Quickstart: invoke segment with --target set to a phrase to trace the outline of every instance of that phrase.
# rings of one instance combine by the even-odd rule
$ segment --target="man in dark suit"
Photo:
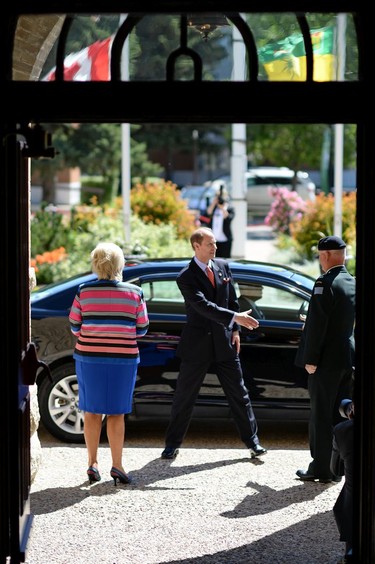
[[[308,387],[310,399],[309,443],[312,460],[307,470],[297,470],[297,476],[304,481],[328,483],[332,481],[340,481],[341,477],[332,474],[330,467],[334,424],[338,422],[339,406],[342,400],[351,394],[354,353],[355,293],[355,279],[345,267],[346,243],[337,235],[321,238],[318,244],[319,260],[324,273],[316,281],[313,289],[306,320],[296,358],[296,364],[305,368],[308,374]]]
[[[354,403],[349,400],[345,401],[342,407],[348,420],[342,421],[335,426],[333,432],[333,444],[331,462],[331,470],[334,475],[345,475],[345,482],[337,499],[333,508],[334,515],[341,541],[345,542],[345,555],[341,563],[346,564],[352,561],[353,527],[353,477],[354,455]]]
[[[202,227],[193,232],[190,239],[195,255],[187,267],[180,272],[177,278],[177,283],[185,301],[187,319],[176,354],[181,358],[181,365],[174,395],[170,421],[166,433],[165,448],[161,456],[166,459],[174,459],[187,431],[196,399],[209,366],[215,362],[218,377],[226,396],[241,439],[249,449],[252,458],[262,455],[268,451],[259,444],[256,420],[253,411],[249,395],[244,383],[239,356],[240,344],[239,325],[251,330],[259,326],[259,322],[250,315],[250,311],[239,312],[239,307],[228,262],[223,259],[215,259],[216,249],[216,240],[211,229]],[[208,266],[212,271],[207,271]]]

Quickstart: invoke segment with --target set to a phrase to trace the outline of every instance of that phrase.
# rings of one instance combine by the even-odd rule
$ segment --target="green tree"
[[[104,185],[106,189],[104,201],[109,202],[117,195],[119,183],[121,156],[121,127],[117,124],[82,124],[73,130],[69,143],[65,148],[65,152],[68,163],[78,163],[83,173],[89,175],[100,175],[104,180]]]
[[[149,152],[163,148],[165,156],[165,180],[170,180],[175,167],[175,160],[178,153],[185,153],[191,155],[193,151],[193,131],[197,130],[199,134],[199,153],[215,154],[222,150],[222,142],[217,141],[222,138],[227,126],[195,124],[144,124],[131,134],[135,140],[145,142]],[[153,15],[144,17],[136,27],[136,35],[139,47],[138,54],[135,59],[130,78],[138,81],[162,80],[166,78],[166,62],[171,53],[180,46],[180,16]],[[219,68],[222,75],[224,66],[226,70],[226,80],[230,79],[232,53],[231,42],[231,27],[221,28],[211,35],[208,41],[203,41],[201,36],[195,29],[188,29],[187,37],[188,47],[197,52],[203,60],[203,80],[218,79]],[[191,59],[184,57],[176,59],[176,80],[191,80],[193,76],[193,65]],[[152,90],[152,83],[148,83]]]
[[[73,126],[45,126],[53,132],[53,143],[58,153],[57,158],[50,161],[33,160],[33,171],[38,170],[41,178],[41,183],[44,190],[42,199],[47,202],[54,202],[55,172],[68,167],[79,167],[84,174],[103,177],[102,185],[105,190],[103,201],[110,202],[118,193],[120,182],[122,153],[121,144],[121,124],[77,124]],[[159,164],[150,162],[148,158],[145,144],[131,140],[130,155],[131,175],[142,178],[149,176],[158,176],[162,170]]]
[[[192,155],[193,151],[193,132],[198,130],[198,151],[199,155],[205,154],[210,155],[214,155],[220,153],[225,145],[224,139],[227,135],[228,126],[212,124],[208,125],[204,124],[142,124],[137,132],[133,133],[132,137],[139,142],[144,141],[147,147],[148,154],[160,154],[159,151],[162,150],[165,157],[165,167],[164,176],[166,180],[171,180],[177,158],[182,154]]]
[[[133,138],[131,138],[130,157],[132,184],[135,182],[146,183],[148,178],[158,176],[162,173],[162,168],[160,165],[149,160],[147,155],[148,151],[146,143],[142,142],[138,142]],[[134,131],[134,128],[138,128],[140,126],[132,126],[131,130]]]
[[[248,153],[252,165],[263,165],[288,166],[294,170],[305,169],[315,169],[320,168],[322,147],[325,129],[330,126],[323,124],[296,124],[274,125],[263,124],[259,125],[248,125],[247,130],[247,141]],[[352,124],[347,124],[344,129],[345,134],[344,151],[344,166],[348,168],[355,165],[356,147],[356,127]]]

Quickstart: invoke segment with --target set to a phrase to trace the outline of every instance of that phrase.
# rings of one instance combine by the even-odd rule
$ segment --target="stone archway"
[[[13,80],[38,80],[45,61],[49,53],[60,33],[65,17],[56,15],[57,16],[46,16],[40,17],[36,20],[34,16],[21,16],[18,22],[15,37],[13,56]]]

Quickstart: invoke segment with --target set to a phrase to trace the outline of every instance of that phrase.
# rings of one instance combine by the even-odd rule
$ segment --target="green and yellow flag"
[[[258,50],[259,63],[263,65],[269,80],[276,81],[306,81],[306,57],[302,33],[296,33],[284,39],[270,44]],[[334,27],[331,26],[318,29],[311,30],[311,37],[313,49],[314,65],[314,69],[313,80],[322,82],[334,80],[336,75],[335,63],[336,59],[334,52]]]

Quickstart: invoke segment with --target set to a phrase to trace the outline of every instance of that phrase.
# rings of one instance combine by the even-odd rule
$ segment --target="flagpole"
[[[130,202],[131,180],[130,155],[130,123],[121,123],[121,189],[123,213],[123,223],[125,243],[130,243],[131,232],[130,225],[130,215],[131,211]],[[124,44],[121,61],[121,77],[122,81],[129,81],[129,38],[127,38]],[[120,26],[127,17],[126,14],[120,16]]]

